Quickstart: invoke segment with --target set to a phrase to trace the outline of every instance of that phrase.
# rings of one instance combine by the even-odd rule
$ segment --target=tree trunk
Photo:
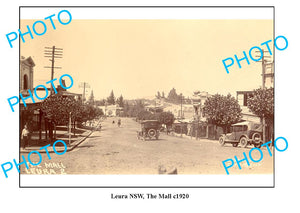
[[[266,124],[264,116],[262,119],[262,124],[263,138],[263,143],[267,142],[266,141]]]
[[[48,130],[48,123],[47,119],[44,120],[45,124],[45,138],[47,142],[48,136],[47,132]]]
[[[56,141],[56,124],[54,122],[54,138]]]
[[[75,137],[76,134],[75,121],[73,123],[73,128],[74,132],[73,132]]]
[[[221,126],[221,127],[223,130],[223,134],[227,134],[227,126]]]
[[[41,141],[42,135],[42,110],[39,110],[39,141]]]
[[[49,133],[50,143],[54,142],[53,141],[53,127],[51,122],[48,123],[49,127]]]

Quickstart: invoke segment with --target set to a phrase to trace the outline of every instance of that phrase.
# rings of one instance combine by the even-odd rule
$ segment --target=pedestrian
[[[112,123],[113,124],[116,122],[113,120]]]
[[[192,125],[193,124],[189,123],[187,125],[188,132],[187,130],[187,135],[190,136],[191,134]]]
[[[27,127],[27,124],[25,124],[23,130],[22,129],[21,139],[23,142],[23,149],[25,149],[26,145],[29,145],[28,140],[29,142],[29,131]]]
[[[121,125],[121,119],[119,119],[118,122],[118,127],[122,126]]]

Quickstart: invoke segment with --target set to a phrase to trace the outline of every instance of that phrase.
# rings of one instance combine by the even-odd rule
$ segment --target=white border
[[[22,7],[20,15],[21,19],[43,19],[49,15],[56,14],[54,18],[57,18],[57,14],[62,10],[68,10],[72,15],[72,19],[273,19],[273,7],[253,8],[244,8],[236,7],[232,8],[222,7],[224,8],[218,7],[214,8],[208,7],[204,8],[196,7],[150,7],[146,8],[140,7],[134,7],[130,8],[126,7],[114,7],[116,8],[108,7],[103,7],[99,8],[93,7],[85,8],[87,7],[79,8],[70,7],[60,8],[30,8]]]
[[[123,187],[138,187],[142,186],[147,187],[152,187],[156,186],[161,187],[169,187],[173,186],[178,187],[182,186],[187,187],[237,187],[243,186],[248,187],[273,187],[273,175],[21,175],[21,179],[20,185],[24,187],[38,186],[53,187],[107,187],[111,186],[116,187],[120,186]]]
[[[193,186],[204,187],[228,187],[232,186],[236,187],[251,186],[269,187],[273,186],[273,175],[173,175],[96,175],[21,175],[20,180],[20,186],[44,186],[77,187],[84,186],[88,187],[123,186],[144,186],[148,187],[155,186],[185,186],[189,187]],[[253,7],[247,8],[235,7],[231,8],[225,7],[224,8],[218,7],[214,8],[210,7],[185,7],[181,8],[177,7],[148,7],[150,8],[135,7],[131,8],[127,7],[104,7],[92,8],[88,7],[78,8],[65,8],[61,7],[49,8],[39,8],[41,7],[32,8],[22,7],[20,15],[21,19],[43,19],[51,14],[55,14],[64,9],[68,10],[72,15],[72,19],[273,19],[273,7],[267,7],[257,8]]]

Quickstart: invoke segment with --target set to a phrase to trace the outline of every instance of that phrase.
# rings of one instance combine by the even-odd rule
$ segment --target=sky
[[[55,79],[64,74],[70,74],[74,80],[74,85],[69,91],[79,93],[83,93],[83,88],[78,87],[82,82],[86,82],[92,87],[87,90],[87,97],[92,89],[96,99],[107,98],[113,89],[115,96],[123,95],[124,99],[147,98],[153,97],[158,91],[168,93],[174,87],[178,93],[182,93],[187,97],[192,95],[193,91],[206,91],[212,94],[231,94],[236,97],[236,91],[251,90],[261,87],[262,62],[255,62],[250,59],[250,66],[245,60],[240,62],[243,68],[239,69],[236,63],[229,68],[230,74],[226,73],[222,60],[235,55],[242,59],[244,50],[247,54],[252,46],[262,47],[261,43],[273,39],[273,20],[179,20],[77,20],[73,19],[69,25],[60,25],[56,19],[56,31],[49,25],[45,34],[41,36],[34,35],[34,39],[25,36],[25,43],[20,42],[20,55],[27,57],[31,56],[36,64],[34,68],[34,87],[51,79],[51,70],[43,67],[52,65],[48,58],[44,58],[44,47],[54,47],[63,48],[63,58],[55,60],[55,65],[63,68],[55,70]],[[25,32],[26,25],[31,26],[37,20],[26,20],[22,19],[20,31]],[[41,32],[40,25],[36,25],[36,31]]]

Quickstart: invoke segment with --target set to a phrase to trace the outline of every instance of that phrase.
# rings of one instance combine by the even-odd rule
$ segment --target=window
[[[247,106],[247,104],[248,96],[246,92],[244,95],[244,101],[243,105],[246,106]]]
[[[23,81],[24,83],[23,89],[26,90],[28,89],[28,77],[25,73]]]
[[[236,132],[247,131],[247,126],[245,125],[241,125],[243,126],[235,126],[233,127],[233,131]]]
[[[248,98],[252,98],[253,96],[253,94],[251,93],[244,93],[244,98],[243,103],[244,101],[243,105],[246,106],[247,106],[247,104]]]

